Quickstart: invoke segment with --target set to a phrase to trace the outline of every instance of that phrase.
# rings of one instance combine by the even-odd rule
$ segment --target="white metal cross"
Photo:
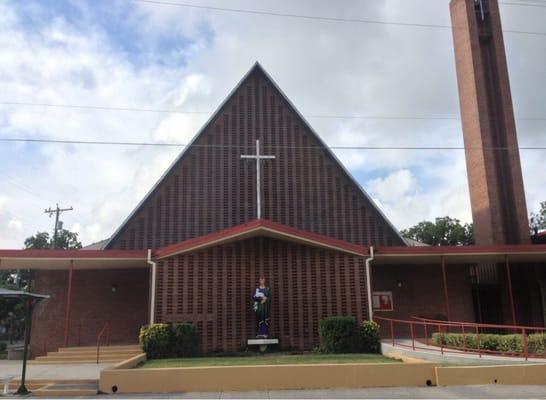
[[[256,160],[256,188],[257,194],[256,192],[257,204],[257,218],[260,219],[261,217],[261,170],[260,166],[262,160],[273,159],[277,158],[273,155],[260,155],[260,142],[258,138],[256,141],[256,155],[242,155],[239,157],[247,159],[252,159]]]

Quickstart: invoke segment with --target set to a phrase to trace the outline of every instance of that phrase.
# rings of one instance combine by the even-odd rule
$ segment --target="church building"
[[[52,296],[39,304],[34,312],[31,347],[34,356],[66,346],[96,345],[98,333],[108,328],[111,343],[135,344],[142,325],[154,322],[169,323],[192,322],[200,329],[203,352],[238,351],[257,333],[251,298],[261,275],[271,291],[270,333],[283,347],[309,350],[318,345],[318,323],[325,316],[348,315],[361,320],[385,317],[408,320],[419,317],[443,320],[544,326],[546,318],[546,244],[532,244],[526,224],[525,201],[497,1],[452,0],[452,12],[459,87],[470,189],[477,244],[473,246],[445,247],[426,246],[403,238],[260,64],[256,62],[154,186],[107,241],[79,250],[0,250],[0,269],[31,268],[34,272],[35,292]],[[491,153],[488,147],[509,146],[505,153]],[[408,334],[401,326],[395,334]]]

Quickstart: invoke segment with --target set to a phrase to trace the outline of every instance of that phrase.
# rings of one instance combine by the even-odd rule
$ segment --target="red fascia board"
[[[468,255],[477,254],[511,254],[546,253],[546,245],[502,245],[480,246],[433,246],[411,247],[391,247],[381,246],[374,249],[377,256],[406,255],[433,256],[455,254],[461,255],[464,254]]]
[[[154,255],[159,258],[164,258],[182,252],[189,249],[203,247],[223,239],[236,238],[241,235],[260,229],[266,229],[282,235],[288,235],[306,241],[313,241],[320,245],[331,247],[365,256],[364,247],[315,233],[304,231],[275,222],[263,219],[255,220],[233,227],[192,239],[187,240],[173,245],[157,249]]]
[[[147,259],[147,250],[63,250],[31,249],[27,250],[9,249],[0,249],[0,258],[18,258],[69,259],[73,260],[84,259]]]

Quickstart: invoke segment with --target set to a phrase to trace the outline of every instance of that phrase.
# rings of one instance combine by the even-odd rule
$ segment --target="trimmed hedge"
[[[357,352],[376,353],[380,352],[380,346],[379,325],[372,321],[363,321],[359,326],[355,317],[345,316],[333,316],[322,319],[319,323],[319,328],[320,346],[318,351],[325,353],[353,353]]]
[[[200,346],[200,338],[199,333],[195,325],[187,323],[173,325],[169,324],[154,324],[142,326],[140,331],[139,340],[141,346],[144,352],[146,352],[148,359],[156,359],[176,357],[191,357],[199,354]]]
[[[199,351],[200,343],[200,338],[199,333],[196,326],[192,324],[186,323],[182,323],[174,326],[174,348],[175,354],[179,357],[192,357],[198,355]]]
[[[360,328],[360,343],[359,347],[361,352],[368,353],[380,353],[380,327],[377,323],[373,321],[368,321],[366,320],[361,323]]]
[[[522,334],[511,334],[507,335],[493,334],[480,334],[479,339],[479,346],[481,350],[495,351],[505,353],[524,353]],[[442,333],[433,333],[432,338],[432,342],[437,345],[441,345],[454,348],[461,348],[465,347],[471,349],[478,349],[478,339],[476,334]],[[546,342],[546,335],[542,334],[532,334],[527,336],[528,349],[528,353],[541,354],[545,354]]]
[[[147,354],[147,358],[151,359],[166,358],[170,355],[172,347],[171,348],[172,338],[172,330],[170,325],[166,324],[149,324],[141,327],[139,338],[140,344],[143,350]]]
[[[326,353],[353,353],[358,351],[359,343],[359,333],[357,321],[354,317],[346,316],[332,316],[320,320],[319,325],[320,351]]]

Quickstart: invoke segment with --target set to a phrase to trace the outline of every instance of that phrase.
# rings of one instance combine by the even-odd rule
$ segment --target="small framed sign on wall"
[[[393,297],[391,291],[383,291],[379,292],[373,292],[372,297],[372,303],[374,311],[393,311]]]

